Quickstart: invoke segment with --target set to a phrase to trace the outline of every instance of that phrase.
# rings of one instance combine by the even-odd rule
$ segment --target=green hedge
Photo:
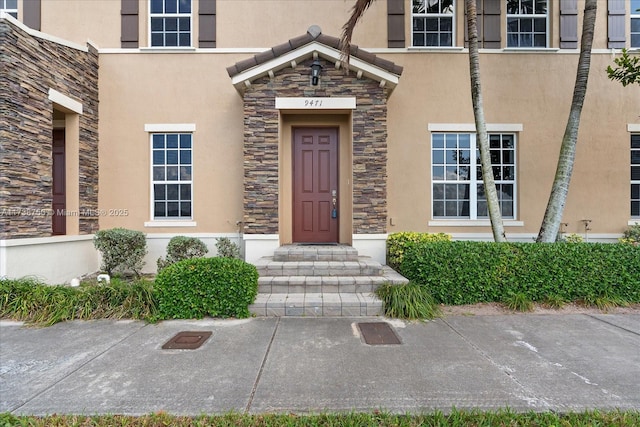
[[[387,239],[387,265],[397,270],[399,269],[402,263],[405,253],[412,248],[417,245],[424,243],[439,241],[450,241],[451,239],[450,235],[443,233],[431,234],[433,233],[407,232],[397,232],[389,235]]]
[[[239,259],[216,257],[214,258],[196,258],[184,260],[169,266],[161,271],[156,278],[154,288],[158,302],[158,319],[178,319],[201,318],[206,316],[217,317],[249,317],[248,307],[256,298],[258,286],[258,275],[256,267]]]
[[[437,302],[454,305],[502,301],[515,294],[522,294],[532,301],[543,301],[552,295],[568,301],[588,300],[597,297],[605,297],[623,300],[627,302],[640,302],[640,248],[629,245],[588,243],[552,243],[548,244],[476,242],[456,241],[414,244],[405,254],[400,270],[405,277],[427,287]]]

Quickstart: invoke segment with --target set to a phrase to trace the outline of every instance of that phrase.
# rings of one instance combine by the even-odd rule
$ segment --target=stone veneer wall
[[[310,84],[309,72],[312,59],[298,65],[296,69],[286,68],[276,73],[273,79],[266,77],[254,81],[244,94],[244,232],[248,234],[278,234],[278,138],[279,114],[275,107],[275,97],[322,97],[355,96],[357,108],[352,112],[353,128],[353,232],[357,234],[369,234],[386,233],[387,213],[386,193],[387,135],[387,91],[379,86],[378,82],[366,78],[358,79],[354,73],[344,74],[343,70],[336,70],[333,63],[321,60],[323,67],[321,84],[315,87]]]
[[[0,239],[51,236],[52,224],[50,213],[52,201],[52,149],[53,105],[47,96],[50,88],[79,101],[83,104],[83,114],[79,116],[80,135],[79,150],[80,212],[94,212],[90,215],[80,216],[80,234],[90,234],[98,230],[97,210],[98,206],[98,53],[93,47],[89,46],[89,53],[31,35],[4,19],[0,19]]]

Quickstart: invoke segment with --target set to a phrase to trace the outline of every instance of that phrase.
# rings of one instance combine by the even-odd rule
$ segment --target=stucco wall
[[[78,150],[80,210],[84,212],[96,212],[98,197],[98,56],[96,49],[89,47],[87,51],[74,48],[32,35],[3,18],[0,22],[0,56],[3,70],[0,74],[0,139],[2,146],[2,156],[0,160],[0,208],[4,210],[0,216],[0,238],[37,237],[51,236],[52,230],[50,211],[52,206],[52,137],[54,104],[49,98],[49,90],[52,89],[82,104],[83,112],[79,116],[79,143]],[[84,235],[97,231],[98,219],[92,214],[79,217],[79,232]]]

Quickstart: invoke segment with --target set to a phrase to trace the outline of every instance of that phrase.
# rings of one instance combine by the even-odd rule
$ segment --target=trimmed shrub
[[[476,242],[455,241],[426,243],[415,245],[405,255],[400,272],[406,277],[426,287],[437,302],[453,305],[506,301],[517,293],[521,298],[536,302],[543,302],[551,297],[566,301],[592,300],[599,297],[630,302],[640,302],[640,247],[626,245],[591,243],[552,243],[548,244]]]
[[[240,259],[241,257],[240,250],[239,246],[228,238],[223,237],[221,238],[217,238],[216,241],[217,257],[235,258]]]
[[[431,234],[433,233],[405,232],[397,232],[389,235],[387,239],[387,255],[387,265],[397,270],[399,269],[402,263],[405,253],[417,244],[439,241],[451,241],[451,236],[444,233]]]
[[[157,261],[158,272],[159,271],[177,262],[187,259],[203,257],[208,253],[208,249],[204,242],[197,238],[184,236],[174,236],[169,242],[167,246],[167,254],[166,259],[159,258]]]
[[[144,265],[144,257],[147,253],[146,248],[146,239],[144,233],[137,231],[120,228],[105,230],[101,230],[96,233],[94,239],[94,246],[102,254],[102,270],[111,275],[115,272],[124,273],[128,271],[133,271],[138,277]]]
[[[258,275],[256,267],[239,259],[216,257],[214,258],[196,258],[184,260],[174,264],[162,270],[156,278],[154,288],[158,302],[158,319],[178,319],[201,318],[206,316],[217,317],[237,317],[241,318],[249,316],[248,305],[254,301],[257,294],[258,284]]]

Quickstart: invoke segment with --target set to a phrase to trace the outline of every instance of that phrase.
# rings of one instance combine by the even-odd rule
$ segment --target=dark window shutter
[[[496,49],[501,48],[501,0],[484,0],[483,15],[483,22],[482,26],[483,32],[483,47],[485,48]]]
[[[138,0],[121,0],[121,48],[139,48],[138,33],[139,24],[138,13],[139,9]]]
[[[608,0],[608,48],[625,48],[625,29],[626,13],[625,2],[629,0]]]
[[[41,0],[25,0],[23,4],[23,23],[31,28],[39,31],[41,28]]]
[[[500,9],[501,0],[476,0],[478,36],[479,48],[485,48],[492,49],[501,47],[501,29],[500,25],[501,21],[501,7]],[[466,8],[463,3],[465,14],[465,46],[468,46],[468,31],[466,17]]]
[[[561,0],[560,5],[560,48],[565,49],[574,49],[578,47],[578,19],[577,0]]]
[[[404,0],[387,0],[388,24],[388,48],[401,48],[405,47],[405,9]]]
[[[482,32],[483,11],[482,0],[476,0],[477,25],[478,35],[478,40],[479,48],[483,47],[482,40],[483,42],[483,30]],[[468,47],[469,37],[468,30],[467,13],[466,2],[462,2],[461,5],[463,9],[464,15],[465,43],[465,47]]]
[[[216,48],[216,0],[199,0],[199,48]]]

